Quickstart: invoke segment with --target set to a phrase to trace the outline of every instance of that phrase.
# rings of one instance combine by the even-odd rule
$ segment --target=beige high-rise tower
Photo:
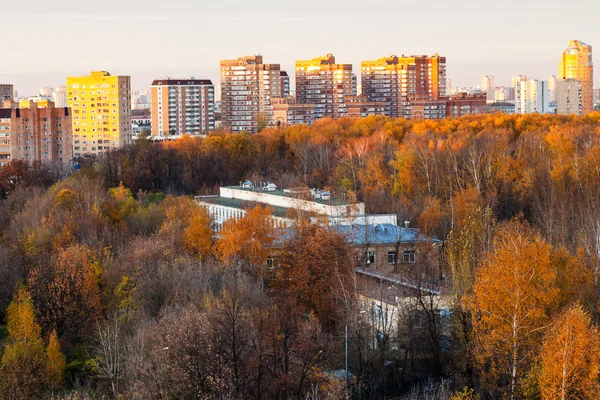
[[[562,80],[573,79],[581,82],[582,110],[585,113],[593,111],[593,73],[592,50],[592,46],[577,40],[571,40],[567,49],[563,52],[561,60],[559,64],[559,73],[558,78]]]
[[[352,96],[353,92],[352,73],[352,64],[337,64],[334,55],[330,54],[309,60],[300,60],[296,61],[296,90],[297,102],[300,104],[315,104],[315,118],[330,117],[336,119],[347,115],[347,110],[344,101],[344,96]]]
[[[241,57],[234,60],[220,60],[220,69],[222,123],[228,131],[238,132],[245,131],[252,133],[259,131],[264,126],[272,124],[273,115],[270,100],[281,96],[282,92],[281,86],[282,82],[280,64],[264,64],[262,55]]]

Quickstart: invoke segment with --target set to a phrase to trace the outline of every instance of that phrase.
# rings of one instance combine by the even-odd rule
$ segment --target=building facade
[[[574,79],[566,79],[557,81],[556,98],[557,114],[562,115],[579,115],[583,112],[582,89],[582,85],[581,81]]]
[[[38,103],[31,101],[24,101],[18,104],[11,101],[6,101],[0,111],[0,167],[12,160],[20,159],[30,161],[55,162],[71,162],[73,157],[71,114],[69,108],[56,108],[52,101],[42,101]]]
[[[192,78],[188,79],[174,79],[154,80],[151,86],[151,96],[152,136],[184,135],[202,135],[215,130],[214,101],[214,84],[209,80],[199,80]]]
[[[535,113],[544,114],[548,113],[549,106],[548,83],[547,81],[540,81],[533,79],[526,81],[522,81],[517,84],[515,94],[515,114],[526,114]]]
[[[74,158],[87,155],[100,156],[108,151],[128,144],[132,143],[131,120],[131,84],[129,76],[113,76],[105,71],[93,71],[89,76],[67,77],[68,105],[72,111],[73,151]]]
[[[495,98],[495,89],[496,89],[494,76],[484,76],[481,80],[481,89],[483,93],[486,93],[487,97],[491,103]]]
[[[447,95],[446,58],[436,54],[432,56],[407,56],[398,57],[394,55],[372,61],[362,61],[361,66],[362,93],[367,96],[368,101],[385,103],[386,115],[410,119],[430,116],[437,119],[438,113],[424,113],[424,110],[430,110],[430,107],[438,108],[438,100]],[[413,116],[413,107],[417,108]]]
[[[258,132],[261,128],[272,124],[271,98],[278,98],[282,96],[282,90],[281,85],[283,81],[279,64],[264,64],[262,55],[241,57],[235,60],[220,60],[221,107],[221,118],[224,128],[229,131],[236,132],[247,131],[253,133]]]
[[[456,95],[448,96],[448,99],[446,103],[446,117],[457,118],[466,115],[472,115],[487,114],[487,98],[486,94],[474,94],[460,93]]]
[[[327,56],[315,58],[311,60],[302,60],[296,61],[295,67],[296,71],[296,99],[299,104],[314,104],[315,108],[315,119],[326,117],[330,117],[336,119],[347,115],[347,110],[344,101],[344,96],[351,96],[353,92],[352,73],[352,64],[337,64],[334,55],[328,54]]]
[[[304,124],[309,125],[314,122],[314,104],[298,104],[293,96],[288,96],[284,98],[275,98],[271,99],[272,110],[274,123],[275,126],[283,126]]]
[[[592,50],[592,46],[577,40],[571,40],[567,49],[563,52],[561,60],[559,64],[559,71],[558,78],[562,80],[567,79],[573,79],[581,82],[582,112],[587,113],[593,111],[593,73]]]
[[[12,84],[0,84],[0,103],[13,100],[14,90],[14,88]]]
[[[548,78],[548,85],[549,103],[552,104],[556,104],[556,88],[558,80],[558,78],[554,75],[553,75]]]
[[[347,109],[347,113],[348,117],[355,118],[361,118],[366,117],[372,115],[385,115],[386,106],[385,102],[375,102],[369,101],[366,95],[362,94],[357,96],[346,96],[344,99]]]
[[[285,71],[280,71],[281,83],[281,98],[285,98],[291,95],[290,78],[287,72]]]

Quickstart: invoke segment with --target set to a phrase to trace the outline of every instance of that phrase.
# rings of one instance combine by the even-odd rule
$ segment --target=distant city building
[[[39,95],[42,97],[52,97],[53,92],[53,88],[51,87],[42,87],[41,89],[40,87]]]
[[[234,60],[220,60],[221,102],[221,119],[226,130],[236,132],[247,131],[255,134],[262,127],[272,124],[272,112],[270,98],[282,97],[282,81],[280,64],[264,64],[262,55],[241,57]]]
[[[556,102],[556,87],[558,80],[558,78],[554,75],[553,75],[549,77],[548,82],[549,102],[551,104],[555,104]]]
[[[562,115],[571,115],[569,114],[579,115],[583,112],[582,89],[582,85],[581,81],[574,79],[562,79],[557,82],[556,97],[556,113]]]
[[[272,98],[271,101],[274,123],[275,126],[280,126],[282,127],[290,125],[297,125],[302,124],[309,125],[314,122],[314,104],[298,104],[293,96],[288,96],[284,98]]]
[[[495,97],[495,80],[494,76],[484,76],[481,80],[481,88],[482,92],[486,93],[487,98],[490,102],[494,101]]]
[[[430,116],[437,119],[437,112],[421,113],[427,110],[431,112],[431,107],[438,108],[437,100],[446,96],[446,58],[436,54],[432,56],[422,56],[398,57],[394,55],[376,60],[361,62],[362,94],[366,95],[369,102],[384,102],[386,115],[393,117],[413,118],[413,105],[417,107],[419,111],[418,118]],[[440,108],[445,110],[445,104]]]
[[[447,97],[446,106],[446,117],[457,118],[466,115],[472,115],[487,114],[487,98],[486,94],[476,94],[472,95],[465,93],[459,93],[459,94]]]
[[[315,104],[315,118],[330,117],[336,119],[347,115],[347,110],[344,101],[344,96],[351,96],[353,92],[352,69],[352,64],[337,64],[334,55],[328,54],[327,56],[315,58],[311,60],[302,60],[296,61],[295,67],[296,79],[296,97],[298,104]]]
[[[494,102],[496,103],[491,103],[487,105],[487,112],[491,114],[495,113],[500,112],[504,113],[508,115],[511,115],[515,113],[515,106],[514,102]]]
[[[508,102],[514,102],[515,96],[515,89],[514,87],[510,87],[500,86],[501,87],[496,87],[495,92],[494,102],[501,102],[499,103]]]
[[[565,79],[574,79],[581,82],[582,113],[593,112],[593,73],[592,50],[592,46],[577,40],[571,40],[567,49],[563,52],[561,60],[559,64],[559,71],[558,78],[562,80]]]
[[[14,93],[14,89],[12,84],[0,84],[0,103],[2,103],[5,101],[9,101],[14,99],[13,95]]]
[[[529,79],[531,80],[519,82],[516,88],[515,97],[515,114],[526,114],[535,113],[544,114],[548,113],[549,102],[548,95],[548,81],[539,81],[535,79]]]
[[[17,159],[32,161],[55,162],[53,161],[71,162],[73,154],[71,117],[70,108],[56,108],[52,101],[44,101],[37,103],[30,101],[25,101],[18,103],[10,101],[5,101],[0,109],[0,166]]]
[[[280,71],[281,83],[281,98],[285,98],[291,94],[290,89],[290,78],[287,72],[285,71]]]
[[[600,102],[600,88],[594,88],[593,92],[594,96],[594,104]]]
[[[516,89],[518,83],[527,81],[528,79],[526,75],[518,75],[511,78],[511,86]]]
[[[136,116],[132,116],[132,138],[135,140],[145,136],[150,136],[152,133],[152,122],[151,124],[152,119],[151,115],[138,115]]]
[[[91,76],[67,77],[68,104],[72,111],[73,149],[74,157],[79,157],[85,155],[101,155],[112,149],[117,148],[132,142],[131,127],[131,85],[129,76],[113,76],[105,71],[92,71]]]
[[[152,136],[187,135],[202,135],[215,130],[214,105],[215,90],[212,81],[192,78],[170,79],[154,80],[151,86],[151,96]]]
[[[385,115],[385,102],[374,102],[368,101],[367,95],[363,94],[358,96],[345,96],[344,101],[346,105],[347,109],[348,117],[355,118],[361,118],[366,117],[372,115]]]
[[[147,92],[145,93],[134,92],[131,97],[131,105],[132,111],[150,110],[152,106],[151,97]]]

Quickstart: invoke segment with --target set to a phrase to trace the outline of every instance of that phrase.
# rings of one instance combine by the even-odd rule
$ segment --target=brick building
[[[71,119],[71,113],[69,108],[56,108],[52,101],[42,101],[38,103],[31,101],[24,101],[18,104],[7,100],[0,109],[0,166],[12,160],[19,159],[34,161],[55,162],[53,161],[71,162],[73,157],[73,149]]]

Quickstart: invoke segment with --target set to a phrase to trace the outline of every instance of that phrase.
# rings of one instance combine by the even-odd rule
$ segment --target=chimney
[[[404,221],[405,228],[408,229],[410,226],[410,221]]]

